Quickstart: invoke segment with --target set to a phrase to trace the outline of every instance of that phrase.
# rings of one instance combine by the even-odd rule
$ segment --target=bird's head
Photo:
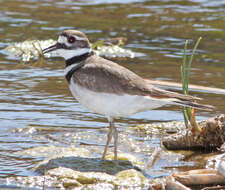
[[[59,56],[64,58],[66,60],[70,59],[76,56],[79,56],[84,54],[89,53],[92,51],[90,42],[85,34],[79,31],[75,30],[65,30],[60,34],[58,38],[57,43],[43,50],[43,54],[55,51]]]

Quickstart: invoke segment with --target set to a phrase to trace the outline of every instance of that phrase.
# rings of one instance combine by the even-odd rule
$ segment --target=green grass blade
[[[186,85],[185,85],[187,82],[186,71],[186,67],[187,57],[186,53],[188,42],[188,40],[185,41],[184,51],[182,64],[181,71],[182,77],[181,75],[182,85],[183,93],[186,94]]]
[[[186,52],[187,50],[188,40],[185,41],[184,52],[182,64],[181,71],[181,76],[183,93],[186,94],[188,94],[189,93],[188,88],[190,72],[193,59],[195,52],[202,38],[200,37],[197,41],[192,51],[191,57],[190,57],[188,65],[187,62],[187,57]],[[191,108],[187,107],[183,107],[182,109],[183,117],[184,115],[184,120],[186,127],[188,127],[188,123],[190,122],[192,114]]]
[[[199,38],[196,43],[192,51],[191,57],[190,58],[189,63],[187,67],[186,76],[187,84],[186,82],[187,87],[186,85],[187,95],[188,93],[188,89],[189,79],[191,67],[194,55],[197,48],[202,38],[203,37],[199,37]]]
[[[188,124],[189,120],[188,113],[187,115],[186,108],[184,107],[182,107],[182,112],[184,117],[184,121],[186,128],[188,128]]]
[[[181,69],[181,75],[182,85],[183,93],[186,94],[187,94],[186,84],[187,82],[187,78],[186,73],[187,75],[186,69],[187,57],[186,52],[187,50],[188,40],[185,41],[184,51],[182,64]],[[184,115],[184,120],[186,128],[188,127],[188,124],[189,118],[185,107],[182,107],[183,117]]]

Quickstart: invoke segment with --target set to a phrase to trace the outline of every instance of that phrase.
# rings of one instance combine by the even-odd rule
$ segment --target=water
[[[132,59],[113,59],[118,63],[130,69],[145,78],[180,82],[180,66],[182,58],[182,52],[185,40],[190,40],[189,46],[190,50],[199,36],[203,37],[194,60],[191,75],[191,83],[199,85],[221,88],[225,88],[225,71],[224,66],[225,58],[224,54],[225,28],[224,22],[225,16],[225,1],[221,0],[215,1],[204,0],[170,1],[141,1],[131,0],[121,1],[115,0],[111,1],[91,0],[82,1],[58,0],[40,1],[0,0],[0,34],[1,38],[0,47],[0,119],[1,123],[0,134],[0,178],[15,175],[33,175],[31,170],[42,157],[37,157],[16,155],[15,152],[38,146],[51,145],[66,146],[73,143],[73,138],[78,139],[76,133],[80,135],[78,141],[74,141],[74,146],[80,146],[79,141],[104,146],[108,123],[104,117],[90,112],[74,100],[69,91],[63,75],[64,62],[60,59],[52,59],[46,60],[44,65],[26,65],[20,64],[20,60],[8,54],[4,49],[10,43],[23,41],[27,39],[33,39],[46,40],[50,38],[56,39],[57,35],[64,29],[73,28],[86,32],[91,42],[112,37],[126,37],[128,40],[125,48],[145,54],[145,56]],[[150,137],[142,136],[132,131],[130,127],[140,124],[158,121],[184,120],[179,107],[164,107],[157,110],[137,114],[129,118],[118,119],[117,123],[120,133],[120,150],[133,154],[132,149],[125,149],[126,142],[122,136],[135,140],[139,143],[143,141],[148,152],[135,153],[145,160],[160,144],[160,135]],[[197,112],[199,120],[225,112],[225,94],[203,93],[197,90],[191,94],[204,98],[203,103],[209,103],[216,107],[216,111],[211,113],[202,111]],[[163,158],[163,153],[160,160],[153,167],[149,166],[146,171],[152,173],[153,177],[168,175],[175,168],[196,166],[192,162],[178,161],[171,156],[171,162]],[[100,152],[95,154],[100,157]]]

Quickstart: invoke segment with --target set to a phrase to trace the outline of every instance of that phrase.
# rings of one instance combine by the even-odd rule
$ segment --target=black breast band
[[[94,54],[92,50],[91,52],[86,53],[82,55],[73,57],[67,60],[66,61],[66,67],[70,66],[71,65],[76,64],[75,66],[71,68],[71,70],[65,75],[67,76],[65,76],[69,84],[71,80],[71,78],[74,72],[83,66],[83,65],[82,61],[89,57],[90,56]]]
[[[86,53],[82,55],[76,56],[73,57],[67,60],[66,61],[66,67],[71,65],[74,64],[75,64],[84,60],[90,56],[94,54],[92,50],[91,52]]]

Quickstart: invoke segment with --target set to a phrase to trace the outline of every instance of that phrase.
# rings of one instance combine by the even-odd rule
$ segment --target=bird
[[[116,118],[127,117],[137,113],[158,108],[165,105],[176,105],[205,110],[212,110],[213,106],[196,103],[196,100],[200,100],[201,98],[165,90],[154,86],[141,77],[130,70],[114,62],[96,55],[93,50],[87,36],[81,31],[69,29],[71,30],[65,30],[59,35],[56,43],[43,50],[43,54],[51,52],[57,53],[58,56],[65,59],[65,77],[68,83],[70,91],[77,101],[92,112],[105,116],[109,123],[109,130],[105,147],[103,152],[102,159],[106,158],[107,151],[112,138],[114,138],[114,160],[118,159],[117,151],[118,143],[118,132],[115,126],[114,121]]]

